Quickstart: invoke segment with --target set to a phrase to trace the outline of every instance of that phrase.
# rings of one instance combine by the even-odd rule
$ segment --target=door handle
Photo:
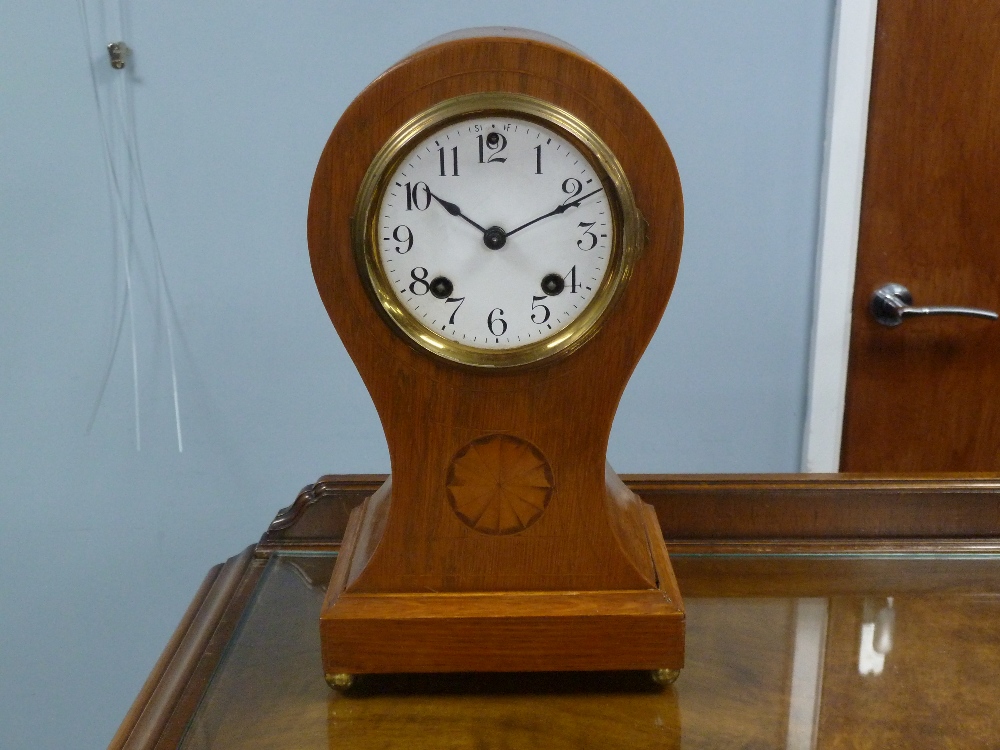
[[[958,315],[995,320],[999,318],[996,312],[989,310],[957,306],[940,306],[914,307],[911,293],[907,288],[897,283],[888,283],[874,292],[869,303],[869,310],[876,321],[883,326],[892,327],[902,324],[904,316],[930,315]]]

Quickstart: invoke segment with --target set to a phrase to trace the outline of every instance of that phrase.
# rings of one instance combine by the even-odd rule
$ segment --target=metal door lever
[[[877,322],[883,326],[894,327],[903,322],[904,316],[927,315],[960,315],[995,320],[999,318],[995,311],[957,306],[944,306],[914,307],[911,292],[905,287],[896,283],[888,283],[874,292],[869,303],[869,310]]]

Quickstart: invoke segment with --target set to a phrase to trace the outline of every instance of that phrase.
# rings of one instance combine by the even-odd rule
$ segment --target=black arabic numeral
[[[489,330],[494,336],[498,337],[504,335],[507,330],[507,322],[501,317],[505,312],[499,308],[495,308],[490,313],[487,320]],[[496,331],[494,327],[497,323],[502,326],[500,332]]]
[[[450,297],[446,299],[446,303],[458,303],[454,310],[449,318],[449,324],[454,325],[455,321],[455,316],[462,305],[464,303],[465,297],[459,298],[452,298]]]
[[[428,276],[428,269],[421,267],[416,267],[410,271],[413,280],[409,286],[410,292],[418,296],[426,294],[429,290],[429,284],[426,280]],[[422,287],[422,291],[417,291],[418,285]],[[417,273],[422,271],[422,275]]]
[[[536,155],[536,170],[535,174],[542,174],[541,159],[541,152],[542,146],[540,144],[535,147]]]
[[[577,245],[580,250],[587,251],[591,250],[596,246],[598,239],[595,233],[589,231],[595,224],[597,222],[579,222],[578,227],[584,228],[583,237],[577,240]],[[589,238],[590,242],[588,246],[584,247],[584,238]]]
[[[533,322],[539,325],[546,323],[550,316],[550,310],[546,305],[538,303],[547,299],[545,296],[533,296],[531,319]],[[544,317],[540,320],[536,319],[536,313],[539,311],[544,311]]]
[[[411,210],[415,208],[419,211],[423,211],[427,209],[431,202],[431,194],[428,186],[421,181],[411,185],[410,181],[406,183],[405,187],[407,195],[407,203],[406,210]],[[423,202],[421,206],[421,198]]]
[[[570,196],[563,202],[563,205],[567,205],[582,192],[583,188],[581,181],[575,178],[567,178],[562,184],[562,191]]]
[[[439,151],[440,171],[440,176],[446,176],[446,165],[445,148],[441,146],[438,150]],[[458,159],[457,146],[451,148],[452,154],[452,176],[458,176]]]
[[[569,280],[570,293],[576,293],[578,288],[583,285],[577,282],[576,273],[576,266],[574,265],[571,270],[564,278]]]
[[[507,138],[498,132],[491,132],[485,136],[481,134],[477,137],[479,146],[479,163],[504,163],[507,159],[498,155],[507,147]]]
[[[394,230],[392,235],[395,240],[400,243],[406,243],[405,249],[401,249],[400,245],[395,246],[395,251],[399,254],[404,254],[408,252],[412,249],[414,240],[412,232],[407,225],[399,225]],[[402,236],[402,230],[405,230],[405,236]]]

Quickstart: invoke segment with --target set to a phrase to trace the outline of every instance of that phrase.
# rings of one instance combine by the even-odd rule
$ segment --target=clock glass
[[[438,108],[391,143],[391,158],[377,159],[367,179],[377,184],[367,193],[367,234],[361,241],[362,267],[383,308],[411,339],[430,351],[467,364],[501,366],[535,361],[583,341],[625,277],[623,188],[631,198],[616,160],[593,133],[565,113],[539,101],[506,94],[507,106],[461,112],[481,101],[481,96],[458,103],[459,113],[447,116],[449,107]]]

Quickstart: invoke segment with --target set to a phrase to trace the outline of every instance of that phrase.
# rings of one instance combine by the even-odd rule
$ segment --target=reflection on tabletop
[[[871,559],[832,556],[815,558],[677,556],[674,561],[687,609],[687,663],[678,682],[660,690],[642,673],[575,673],[364,676],[344,695],[328,689],[319,660],[318,615],[335,557],[330,555],[274,554],[182,742],[182,748],[587,748],[686,748],[993,747],[1000,741],[1000,689],[995,678],[1000,669],[1000,559],[987,556],[974,559],[911,556]]]

